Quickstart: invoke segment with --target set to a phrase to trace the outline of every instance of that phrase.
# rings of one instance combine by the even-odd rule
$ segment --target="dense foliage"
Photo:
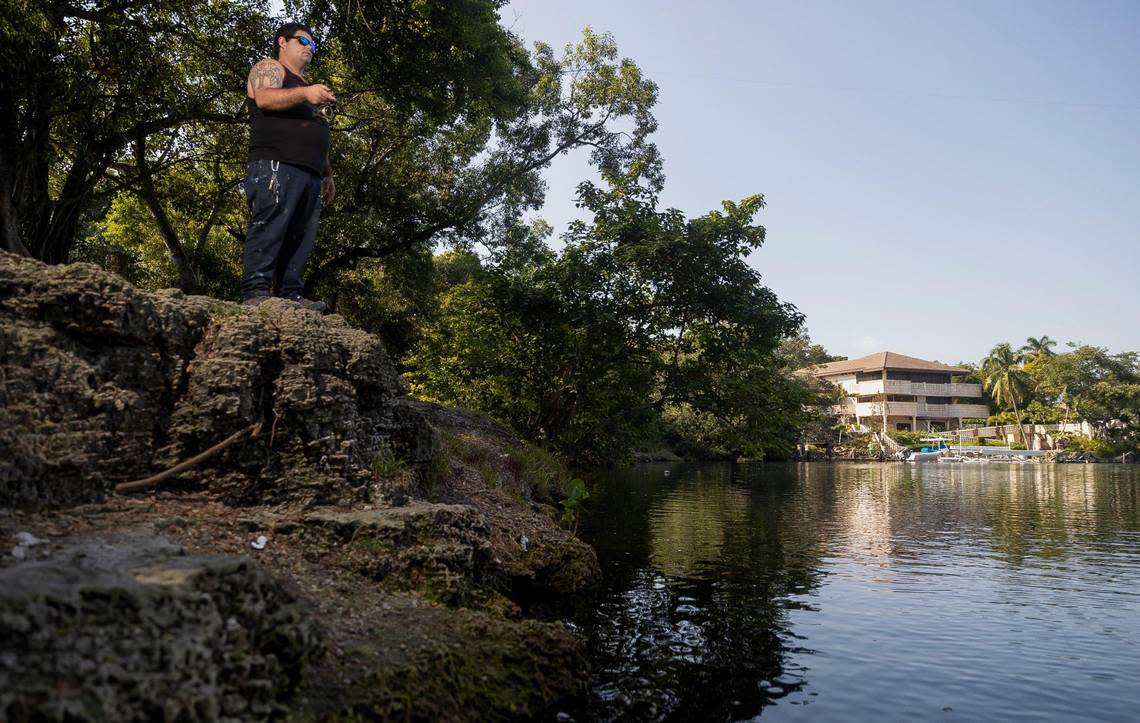
[[[814,384],[795,379],[781,363],[776,352],[781,340],[797,332],[802,317],[765,288],[743,258],[763,242],[763,229],[752,221],[763,203],[757,195],[691,221],[675,210],[656,211],[657,176],[650,170],[612,178],[605,189],[587,182],[579,188],[579,203],[593,214],[593,223],[574,223],[557,253],[546,244],[543,226],[515,229],[484,264],[454,254],[441,262],[470,269],[444,294],[439,317],[425,328],[422,341],[409,361],[414,389],[429,398],[491,411],[533,439],[544,441],[582,462],[618,457],[633,446],[666,436],[692,444],[694,451],[762,455],[767,451],[789,452],[806,417],[803,407],[813,401]]]
[[[6,82],[0,98],[0,158],[5,172],[0,175],[0,247],[55,263],[69,259],[86,221],[102,216],[110,200],[120,192],[132,193],[153,209],[175,266],[191,263],[182,242],[191,236],[190,230],[172,231],[162,216],[163,172],[175,172],[183,162],[197,165],[202,175],[228,157],[223,146],[234,137],[228,126],[245,121],[234,113],[246,72],[272,31],[264,3],[223,0],[154,0],[142,3],[5,0],[0,5],[0,73]],[[179,282],[192,283],[191,275],[179,273]],[[207,212],[193,231],[211,215]]]
[[[508,422],[526,436],[582,461],[607,460],[661,441],[696,452],[756,456],[789,453],[804,426],[819,425],[827,400],[815,383],[791,372],[825,353],[802,336],[800,313],[778,300],[743,259],[762,244],[765,230],[754,221],[764,202],[756,195],[695,218],[656,207],[665,176],[652,137],[657,89],[631,60],[620,58],[613,37],[589,31],[559,53],[541,42],[529,49],[499,21],[502,0],[426,3],[409,0],[287,0],[288,13],[313,27],[322,47],[307,75],[338,93],[332,156],[338,198],[325,209],[308,276],[309,294],[325,299],[353,322],[381,334],[424,396],[477,408]],[[274,19],[265,1],[0,0],[0,72],[6,80],[0,108],[0,247],[54,263],[85,259],[106,265],[140,284],[236,298],[247,213],[241,193],[247,138],[244,91],[248,67],[270,51]],[[577,200],[592,218],[572,226],[554,248],[546,225],[524,219],[544,201],[543,169],[575,148],[587,151],[600,181],[580,185]]]
[[[996,345],[976,373],[1000,411],[992,418],[994,422],[1021,424],[1027,423],[1052,424],[1084,421],[1092,427],[1094,440],[1073,440],[1073,448],[1114,454],[1137,449],[1140,444],[1140,355],[1136,352],[1111,353],[1100,347],[1070,344],[1068,352],[1056,353],[1051,349],[1057,343],[1044,336],[1039,339],[1031,338],[1016,353],[1008,343]]]

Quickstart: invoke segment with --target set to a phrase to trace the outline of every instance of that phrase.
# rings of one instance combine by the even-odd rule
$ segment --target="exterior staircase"
[[[893,439],[885,432],[875,432],[875,437],[878,442],[884,458],[891,459],[905,459],[909,451]]]

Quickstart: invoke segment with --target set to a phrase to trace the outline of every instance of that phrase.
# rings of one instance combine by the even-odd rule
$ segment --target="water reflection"
[[[794,475],[784,474],[781,484],[754,486],[746,477],[733,480],[730,466],[694,468],[681,466],[646,468],[629,477],[611,480],[598,491],[597,509],[620,510],[619,519],[595,517],[587,534],[599,549],[609,584],[607,598],[599,608],[593,643],[597,672],[594,718],[677,719],[729,718],[756,714],[766,702],[799,689],[802,672],[784,664],[783,652],[799,645],[782,622],[792,594],[804,594],[814,586],[820,548],[805,511],[798,515],[787,499],[795,492]]]
[[[1092,719],[1109,719],[1140,705],[1140,694],[1121,695],[1114,687],[1122,674],[1140,674],[1140,637],[1131,621],[1140,611],[1140,518],[1135,467],[1016,465],[799,465],[778,466],[645,466],[601,481],[582,532],[598,549],[607,583],[597,609],[583,624],[590,635],[594,673],[592,702],[584,718],[603,720],[746,720],[757,716],[820,719],[904,718],[962,711],[965,717],[1073,719],[1091,715],[1071,684],[1106,695]]]

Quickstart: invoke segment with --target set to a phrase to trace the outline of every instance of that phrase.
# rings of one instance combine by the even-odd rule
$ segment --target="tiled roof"
[[[920,359],[892,352],[878,352],[861,358],[827,363],[807,368],[812,375],[819,377],[848,373],[878,371],[884,369],[922,371],[933,371],[959,373],[967,373],[967,369]]]

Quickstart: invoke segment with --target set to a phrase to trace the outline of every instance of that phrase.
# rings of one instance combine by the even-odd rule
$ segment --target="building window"
[[[907,432],[911,431],[911,423],[896,423],[895,426],[896,431],[902,431]]]

